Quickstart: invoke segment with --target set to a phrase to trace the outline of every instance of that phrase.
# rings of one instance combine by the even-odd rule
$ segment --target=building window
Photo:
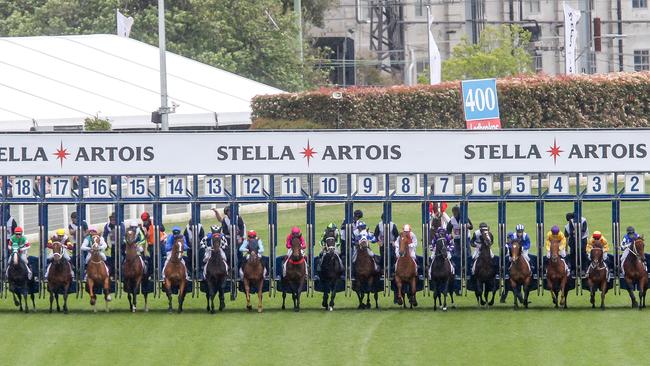
[[[650,50],[634,50],[634,71],[650,71]]]
[[[647,0],[632,0],[632,7],[635,8],[647,8]]]
[[[539,73],[543,71],[543,63],[542,54],[537,52],[533,55],[533,63],[534,69],[536,73]]]
[[[541,6],[540,5],[540,0],[528,0],[528,5],[529,3],[528,9],[530,14],[536,14],[540,13]]]
[[[416,16],[420,17],[424,15],[424,3],[423,5],[424,0],[416,0],[415,3],[415,16]]]
[[[370,0],[355,0],[356,4],[356,14],[357,22],[360,23],[369,23],[370,21],[371,10],[370,5]]]

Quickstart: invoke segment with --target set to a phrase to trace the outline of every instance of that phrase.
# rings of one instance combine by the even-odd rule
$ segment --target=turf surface
[[[619,363],[624,365],[647,364],[645,338],[649,331],[647,311],[631,310],[627,294],[607,294],[607,311],[591,310],[586,293],[579,297],[574,290],[568,297],[569,310],[552,309],[549,293],[531,295],[531,309],[512,311],[512,295],[506,304],[497,304],[490,310],[478,309],[472,292],[457,300],[458,307],[447,312],[432,312],[432,298],[418,293],[420,305],[416,310],[403,310],[392,304],[392,297],[380,297],[380,310],[356,310],[357,299],[339,294],[334,312],[326,312],[320,309],[320,294],[303,298],[303,310],[299,313],[279,310],[281,297],[264,297],[265,312],[261,314],[245,312],[243,295],[233,302],[227,300],[226,311],[213,315],[206,314],[204,296],[188,297],[183,314],[166,314],[166,298],[150,299],[150,313],[143,313],[141,303],[137,314],[127,312],[128,303],[125,296],[112,302],[110,314],[91,312],[87,297],[70,299],[70,315],[48,314],[46,299],[37,299],[38,313],[18,314],[9,299],[0,299],[0,327],[3,331],[0,346],[0,365],[82,364],[101,365],[147,364],[284,365],[293,363],[306,365],[411,364],[499,364],[565,365]],[[611,203],[585,203],[584,212],[592,231],[598,229],[611,241]],[[642,234],[650,231],[650,203],[623,203],[622,227],[633,223]],[[522,221],[529,229],[534,227],[534,206],[530,203],[508,204],[508,227]],[[393,215],[397,224],[410,223],[420,232],[419,204],[395,204]],[[496,203],[470,203],[470,216],[475,225],[483,220],[496,228]],[[280,211],[279,234],[281,239],[293,224],[305,224],[304,209]],[[340,223],[343,213],[343,206],[318,206],[317,220],[319,231],[330,221]],[[565,224],[564,214],[572,209],[572,203],[547,203],[547,229],[554,223]],[[248,228],[254,228],[267,243],[266,213],[244,215]],[[379,218],[380,204],[359,204],[369,225],[373,228]]]

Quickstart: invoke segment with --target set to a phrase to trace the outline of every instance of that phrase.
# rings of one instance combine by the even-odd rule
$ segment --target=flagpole
[[[431,24],[431,9],[430,5],[427,5],[427,48],[427,54],[429,61],[429,84],[433,84],[433,73],[431,61],[431,34],[430,36],[431,28],[430,30]]]
[[[168,113],[169,115],[167,88],[166,61],[166,50],[165,27],[165,13],[164,0],[158,0],[158,29],[159,41],[160,63],[160,87],[161,105],[159,110],[161,121],[161,131],[169,131]]]

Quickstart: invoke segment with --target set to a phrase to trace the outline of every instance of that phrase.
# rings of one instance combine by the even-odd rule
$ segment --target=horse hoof
[[[225,304],[223,304],[219,306],[219,311],[223,311],[225,308]]]
[[[168,311],[169,314],[172,314],[173,313],[173,309],[171,308],[169,308]]]
[[[282,305],[281,309],[284,310],[285,310],[285,305]]]
[[[68,309],[64,309],[63,313],[66,314],[68,314]]]
[[[327,302],[323,301],[322,303],[322,307],[325,308],[327,308],[328,307]]]
[[[332,312],[333,311],[333,307],[331,306],[329,306],[328,309],[328,311]]]
[[[442,310],[444,312],[448,311],[447,310],[447,307],[443,307]]]
[[[361,310],[366,308],[365,307],[363,304],[359,304],[357,309]]]
[[[294,308],[294,312],[298,312],[301,310],[298,308]]]
[[[50,314],[53,313],[53,309],[50,309],[49,312]]]
[[[17,308],[20,304],[18,301],[14,300],[14,304]]]
[[[418,302],[416,301],[414,301],[412,305],[414,306],[412,307],[417,307],[418,306]]]
[[[145,313],[149,312],[149,308],[147,307],[145,307],[144,310]]]
[[[494,305],[494,301],[493,300],[489,302],[488,305],[489,307],[490,305],[490,307]]]
[[[247,305],[246,308],[249,312],[250,311],[252,310],[252,306],[251,305]]]
[[[397,304],[401,306],[402,304],[403,306],[403,300],[398,298],[397,303]]]
[[[215,314],[217,312],[213,309],[209,311],[211,315],[212,314]]]
[[[136,313],[136,307],[133,307],[132,309],[132,313]]]

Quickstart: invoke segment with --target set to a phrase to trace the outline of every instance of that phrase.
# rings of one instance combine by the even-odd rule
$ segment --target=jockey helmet
[[[356,210],[353,212],[353,216],[358,219],[362,218],[363,216],[363,212],[360,210]]]
[[[367,227],[366,223],[362,221],[359,221],[357,224],[357,229],[361,230],[365,230]]]
[[[479,224],[479,230],[482,231],[488,231],[489,229],[488,225],[485,223],[483,222]]]
[[[134,219],[129,221],[129,226],[132,227],[138,227],[139,225],[138,221]]]
[[[330,223],[327,227],[327,229],[334,230],[336,230],[337,229],[337,225],[334,223]]]
[[[633,226],[629,226],[628,228],[627,226],[626,232],[630,234],[635,233],[635,228]]]
[[[173,226],[172,232],[174,235],[178,235],[182,232],[181,231],[180,227],[176,226],[174,228]]]
[[[301,231],[299,227],[295,226],[293,228],[292,226],[291,233],[292,235],[296,236],[301,234]]]
[[[64,235],[65,234],[65,230],[62,228],[58,229],[57,228],[56,235],[60,237]]]
[[[141,215],[141,219],[144,221],[145,221],[149,220],[150,216],[148,212],[144,211]]]
[[[592,235],[594,239],[600,239],[602,237],[602,233],[599,231],[594,231]]]
[[[88,233],[95,232],[93,233],[98,233],[98,231],[96,227],[94,226],[89,226],[88,229]]]
[[[257,234],[255,230],[249,230],[247,235],[249,239],[250,238],[256,238],[257,236]]]
[[[560,229],[559,228],[557,225],[554,225],[551,230],[551,232],[554,236],[555,235],[559,234]]]
[[[410,224],[405,224],[403,227],[403,231],[407,232],[411,232],[411,228]]]
[[[217,233],[221,232],[221,227],[217,225],[213,225],[209,228],[211,229],[211,233]]]
[[[23,234],[23,230],[22,227],[19,226],[15,228],[14,233],[15,234],[21,234],[21,235]]]
[[[524,229],[524,225],[523,224],[519,224],[517,225],[516,226],[516,230],[517,232],[522,231],[523,233]]]
[[[566,214],[566,220],[569,221],[573,219],[574,217],[574,213],[572,212],[570,212]]]

